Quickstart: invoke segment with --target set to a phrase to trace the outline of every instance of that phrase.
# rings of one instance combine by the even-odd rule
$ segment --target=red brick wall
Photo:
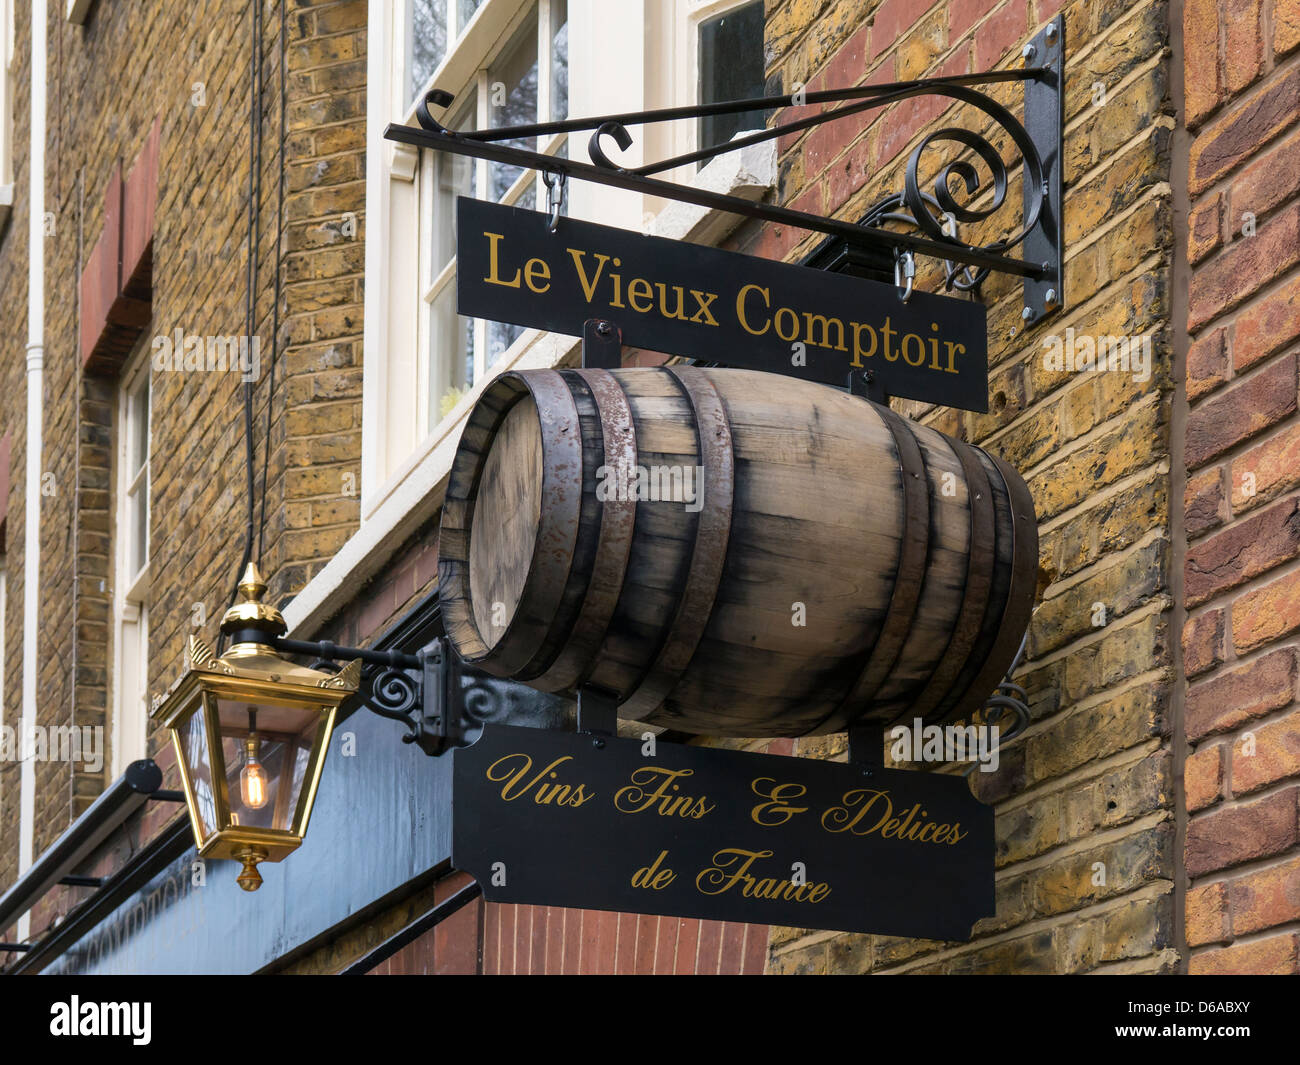
[[[1300,625],[1300,423],[1297,413],[1297,341],[1300,331],[1300,1],[1286,0],[1186,0],[1184,24],[1189,210],[1186,260],[1189,264],[1185,524],[1188,546],[1184,569],[1183,671],[1188,683],[1185,705],[1186,931],[1191,973],[1295,973],[1300,971],[1300,715],[1295,705]]]
[[[643,974],[763,974],[767,951],[768,929],[764,926],[647,915],[624,914],[534,906],[487,904],[483,932],[483,974],[587,974],[610,975]]]

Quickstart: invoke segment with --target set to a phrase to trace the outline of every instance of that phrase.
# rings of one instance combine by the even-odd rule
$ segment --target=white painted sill
[[[493,367],[493,376],[487,376],[464,396],[409,459],[368,498],[360,528],[282,612],[293,636],[309,637],[355,596],[358,590],[386,564],[396,550],[439,509],[464,420],[490,380],[506,370],[548,368],[577,362],[580,340],[568,336],[529,329]],[[777,175],[775,140],[717,157],[695,175],[694,186],[756,202],[775,187]],[[732,214],[674,201],[663,208],[647,230],[650,235],[702,244],[716,245],[739,225],[741,218]]]

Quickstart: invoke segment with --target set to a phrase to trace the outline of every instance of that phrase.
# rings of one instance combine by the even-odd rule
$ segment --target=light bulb
[[[266,773],[258,758],[258,741],[255,735],[250,735],[246,745],[246,755],[245,764],[240,773],[240,791],[244,806],[249,809],[259,809],[265,806],[268,800],[268,790]]]

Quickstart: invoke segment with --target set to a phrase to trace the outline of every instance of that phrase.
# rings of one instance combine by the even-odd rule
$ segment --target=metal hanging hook
[[[910,299],[912,294],[915,275],[915,262],[913,253],[908,250],[900,253],[896,251],[894,272],[896,286],[903,290],[900,297],[903,303],[907,303]]]
[[[548,222],[548,230],[553,233],[556,231],[561,211],[566,201],[567,175],[562,172],[544,170],[541,175],[547,190],[546,197],[546,206],[549,217]]]

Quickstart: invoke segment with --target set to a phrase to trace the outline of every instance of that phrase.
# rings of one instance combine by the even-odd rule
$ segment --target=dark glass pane
[[[699,32],[699,102],[704,104],[764,96],[764,3],[759,0],[702,23]],[[704,117],[699,120],[699,148],[711,147],[729,141],[737,132],[762,128],[766,123],[767,111]]]
[[[473,16],[477,9],[481,4],[483,0],[459,0],[458,5],[458,32],[463,33],[464,29]]]
[[[407,93],[410,100],[415,100],[445,56],[447,51],[446,28],[446,0],[410,0],[408,11]]]
[[[537,105],[538,72],[536,15],[535,10],[512,41],[488,70],[489,127],[504,127],[529,124],[538,122]],[[489,162],[489,199],[500,200],[523,172],[521,168]],[[515,138],[501,143],[529,150],[535,149],[535,138]]]
[[[552,0],[551,9],[552,45],[551,96],[551,121],[560,121],[568,117],[568,43],[567,0]]]

